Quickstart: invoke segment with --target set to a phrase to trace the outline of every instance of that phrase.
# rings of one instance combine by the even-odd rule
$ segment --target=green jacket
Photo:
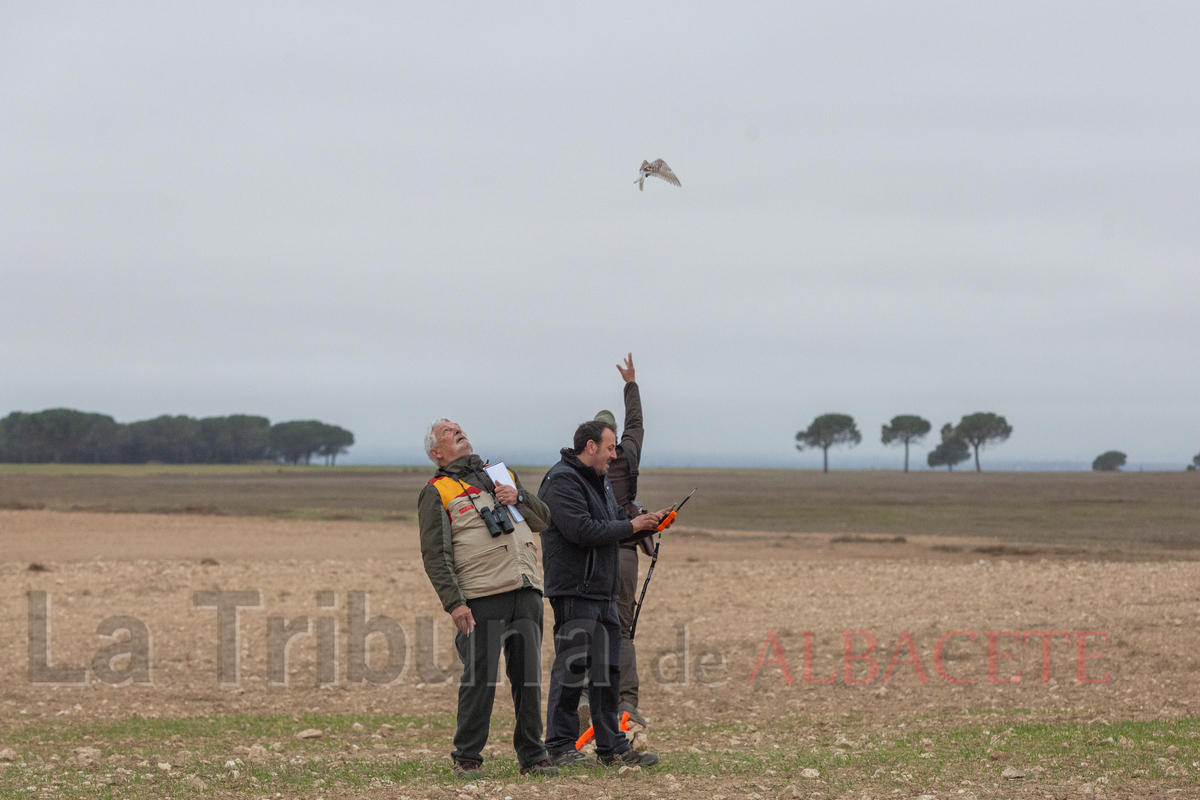
[[[483,471],[483,462],[477,455],[459,457],[439,470],[421,492],[418,499],[418,513],[422,556],[425,570],[446,611],[450,612],[468,600],[525,587],[542,591],[540,540],[531,534],[547,529],[550,518],[549,508],[534,494],[527,492],[516,474],[511,473],[525,501],[517,506],[526,522],[516,524],[514,533],[492,538],[475,509],[491,508],[494,504],[490,481]]]

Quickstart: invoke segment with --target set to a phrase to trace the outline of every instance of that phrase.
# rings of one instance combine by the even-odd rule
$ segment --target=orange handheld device
[[[594,736],[594,726],[590,726],[579,738],[576,742],[576,750],[581,750]],[[630,716],[630,712],[623,712],[620,722],[620,730],[625,731],[629,731],[631,727],[629,722]]]
[[[656,532],[660,533],[666,530],[675,520],[678,512],[682,507],[695,492],[699,488],[697,487],[682,501],[672,508],[670,511],[657,527]]]

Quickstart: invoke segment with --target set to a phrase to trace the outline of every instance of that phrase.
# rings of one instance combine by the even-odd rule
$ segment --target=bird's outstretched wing
[[[648,170],[650,174],[658,177],[676,186],[681,186],[679,179],[662,159],[657,159],[648,165],[644,163],[643,167],[643,171]]]

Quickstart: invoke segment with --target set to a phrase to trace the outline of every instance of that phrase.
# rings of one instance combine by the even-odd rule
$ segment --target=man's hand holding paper
[[[491,479],[496,488],[495,495],[499,502],[506,505],[513,519],[519,523],[525,519],[517,509],[518,492],[511,476],[504,462],[486,467],[485,471]]]

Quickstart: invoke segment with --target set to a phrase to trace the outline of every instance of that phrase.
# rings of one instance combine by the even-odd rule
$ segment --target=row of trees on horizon
[[[134,464],[155,462],[170,464],[234,464],[264,461],[292,464],[310,464],[314,455],[331,465],[355,443],[353,432],[312,419],[271,424],[266,417],[247,415],[200,418],[164,415],[153,419],[123,424],[106,415],[61,408],[32,413],[14,412],[0,420],[0,463],[63,463]],[[940,443],[926,455],[929,468],[944,466],[949,470],[974,455],[976,470],[982,472],[979,451],[987,445],[1007,441],[1013,430],[1004,417],[988,411],[965,415],[957,425],[943,424]],[[796,434],[797,450],[822,449],[824,472],[828,472],[828,450],[834,446],[861,444],[862,437],[851,415],[833,413],[817,416],[808,428]],[[904,472],[909,472],[909,446],[920,443],[932,430],[931,422],[917,415],[898,415],[880,429],[883,445],[904,445]],[[1127,462],[1125,453],[1113,450],[1099,455],[1091,465],[1095,471],[1116,471]],[[1191,472],[1200,468],[1200,453],[1185,468]]]
[[[1009,438],[1013,430],[1004,417],[991,412],[978,412],[963,417],[957,425],[945,424],[941,430],[942,441],[926,457],[930,468],[945,466],[952,471],[954,466],[970,458],[973,449],[976,471],[982,471],[978,452],[987,444],[1003,442]],[[823,471],[828,473],[828,452],[831,447],[842,445],[853,446],[861,443],[862,437],[852,416],[846,414],[830,413],[817,416],[807,429],[796,433],[797,450],[818,449],[823,450]],[[929,421],[917,415],[898,415],[882,426],[881,440],[884,445],[904,445],[904,471],[909,472],[909,446],[918,443],[933,429]]]
[[[315,455],[331,464],[355,442],[351,431],[315,420],[282,422],[272,425],[267,417],[248,415],[200,418],[164,415],[157,418],[125,424],[116,422],[111,416],[62,408],[30,413],[14,411],[0,421],[0,463],[64,463],[133,464],[156,462],[170,464],[232,464],[266,461],[308,465]]]
[[[941,441],[926,457],[930,468],[945,466],[952,472],[954,466],[970,458],[973,450],[976,470],[982,471],[978,452],[987,444],[1003,442],[1012,434],[1012,428],[1004,417],[990,412],[978,412],[963,417],[957,425],[946,423],[941,429]],[[862,437],[851,415],[831,413],[818,416],[807,429],[796,433],[797,450],[822,449],[824,457],[823,471],[828,473],[828,452],[831,447],[842,445],[854,446],[861,443]],[[921,441],[933,428],[929,421],[917,415],[898,415],[881,428],[881,442],[885,445],[904,445],[904,471],[909,472],[909,446]],[[1092,463],[1093,471],[1119,471],[1128,457],[1123,452],[1112,450],[1101,454]],[[1187,472],[1200,469],[1200,453],[1186,467]]]

